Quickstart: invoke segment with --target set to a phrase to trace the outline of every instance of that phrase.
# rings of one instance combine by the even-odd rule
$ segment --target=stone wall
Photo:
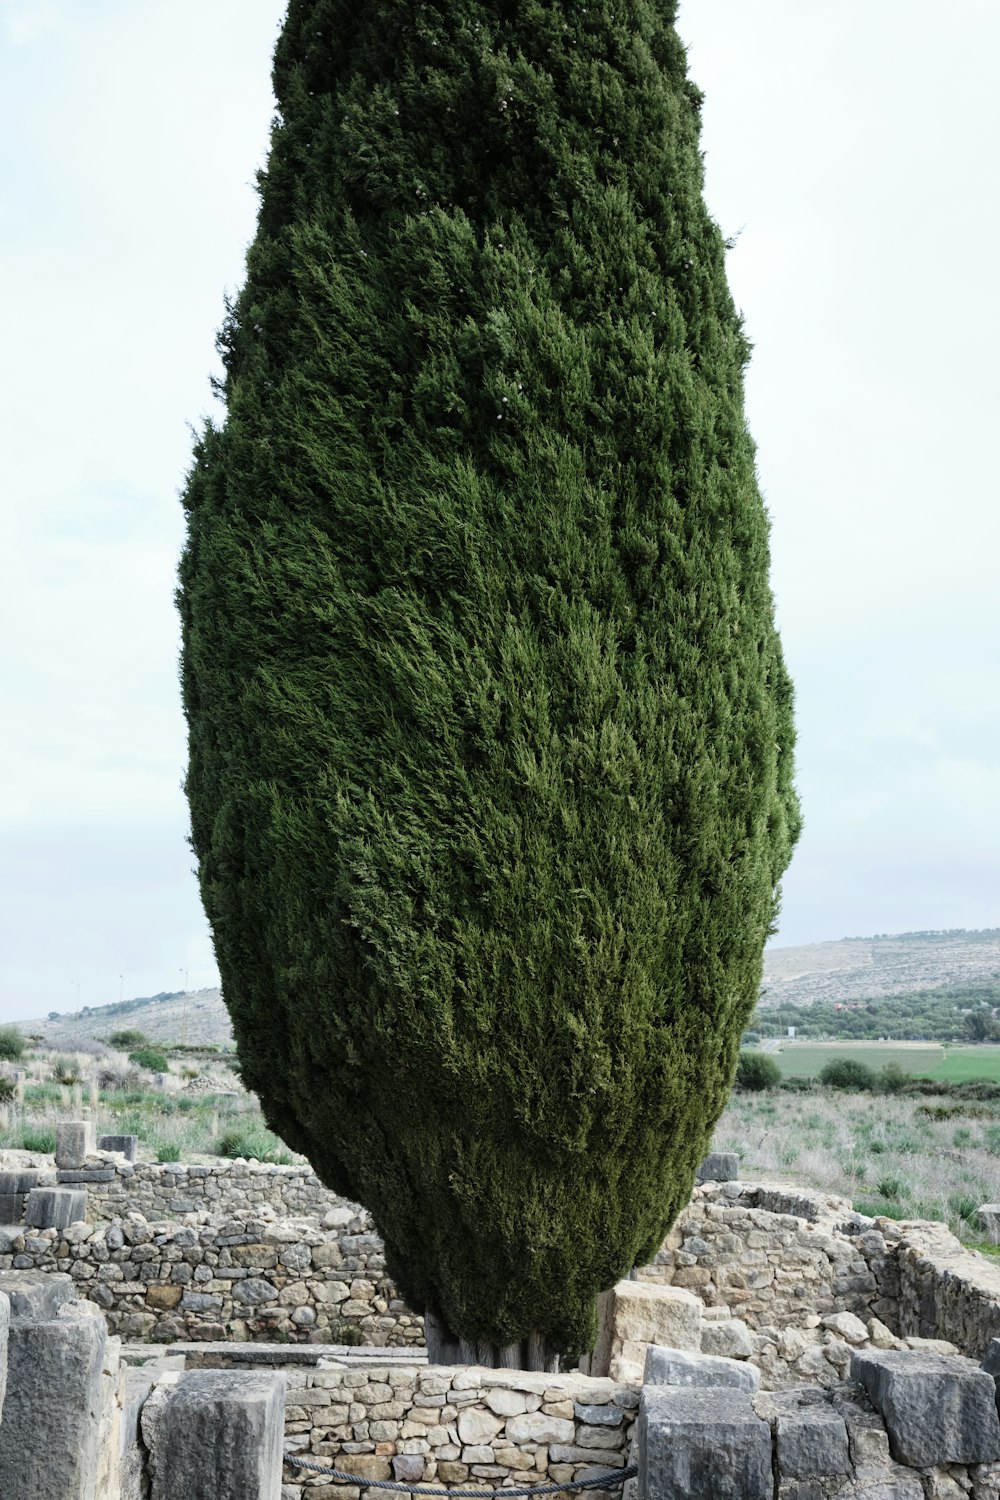
[[[247,1219],[183,1225],[149,1223],[138,1215],[97,1225],[78,1223],[63,1229],[0,1228],[0,1270],[67,1272],[81,1293],[103,1309],[110,1331],[127,1339],[169,1342],[179,1339],[262,1339],[400,1345],[423,1343],[422,1320],[404,1306],[385,1274],[382,1243],[370,1230],[367,1216],[343,1207],[340,1222],[323,1230],[312,1219]]]
[[[324,1187],[309,1166],[278,1166],[246,1160],[222,1160],[204,1165],[132,1162],[109,1158],[78,1174],[88,1191],[88,1216],[93,1222],[114,1220],[133,1210],[152,1220],[179,1219],[188,1214],[205,1211],[216,1217],[255,1217],[266,1205],[283,1217],[315,1217],[320,1223],[329,1212],[342,1209],[345,1202]],[[350,1205],[354,1215],[364,1214],[356,1205]],[[366,1214],[366,1231],[374,1227]]]

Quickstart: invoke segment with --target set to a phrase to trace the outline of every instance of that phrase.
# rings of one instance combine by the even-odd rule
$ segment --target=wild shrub
[[[735,1089],[741,1092],[761,1092],[775,1087],[782,1082],[782,1071],[774,1058],[767,1054],[753,1051],[742,1051],[739,1056],[734,1083]]]
[[[870,1091],[875,1087],[876,1075],[874,1070],[859,1060],[851,1058],[834,1058],[825,1064],[820,1073],[819,1077],[822,1084],[837,1089],[858,1092]]]
[[[27,1050],[27,1040],[19,1027],[13,1024],[0,1025],[0,1059],[9,1061],[18,1062],[22,1060]]]
[[[139,1067],[152,1072],[165,1073],[169,1072],[169,1061],[165,1053],[153,1044],[135,1049],[129,1053],[129,1061]]]

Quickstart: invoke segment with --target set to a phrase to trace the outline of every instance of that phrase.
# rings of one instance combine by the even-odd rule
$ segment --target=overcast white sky
[[[756,349],[748,384],[749,413],[773,527],[774,581],[785,648],[797,684],[804,836],[786,881],[780,943],[875,932],[1000,924],[1000,635],[995,584],[1000,549],[994,438],[1000,402],[996,156],[1000,138],[1000,5],[987,0],[859,0],[687,0],[680,17],[695,79],[704,90],[708,199],[726,234],[740,233],[729,274]],[[254,222],[253,174],[267,147],[270,54],[284,6],[273,0],[0,0],[0,325],[3,342],[0,463],[4,534],[0,864],[0,1021],[169,989],[217,981],[187,844],[173,584],[183,525],[177,495],[190,451],[189,430],[211,407],[207,381],[224,290],[237,288]]]

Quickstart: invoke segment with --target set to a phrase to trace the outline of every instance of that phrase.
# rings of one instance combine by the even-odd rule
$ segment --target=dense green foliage
[[[165,1073],[169,1071],[169,1061],[164,1051],[155,1045],[149,1045],[137,1048],[129,1053],[129,1061],[137,1066],[154,1072]]]
[[[26,1038],[20,1028],[13,1024],[0,1025],[0,1059],[11,1061],[20,1061],[24,1056],[27,1046]]]
[[[143,1046],[147,1044],[149,1040],[145,1033],[138,1029],[131,1029],[127,1028],[113,1031],[108,1038],[110,1045],[127,1050]]]
[[[777,887],[799,828],[791,777],[791,693],[773,624],[766,519],[743,415],[744,336],[725,281],[723,240],[703,205],[698,107],[668,0],[457,0],[451,5],[292,0],[273,66],[278,111],[245,285],[222,331],[225,420],[200,439],[184,497],[190,523],[180,589],[193,843],[245,1080],[260,1096],[268,1123],[332,1185],[373,1210],[398,1284],[456,1336],[498,1347],[538,1334],[550,1350],[579,1351],[592,1339],[594,1295],[651,1254],[684,1201],[733,1077],[740,1035],[755,1001]]]
[[[969,1040],[973,1031],[976,1039],[987,1040],[994,1034],[993,1007],[1000,1007],[1000,981],[975,984],[959,984],[876,997],[860,997],[848,1003],[825,1001],[803,1004],[759,1005],[753,1016],[753,1029],[765,1037],[784,1037],[789,1027],[794,1027],[799,1038],[850,1040],[925,1040],[944,1041]]]
[[[764,1053],[752,1051],[741,1051],[739,1055],[733,1087],[742,1092],[760,1092],[779,1084],[782,1077],[780,1066],[772,1057]]]
[[[844,1058],[831,1060],[821,1069],[820,1082],[830,1087],[855,1091],[869,1091],[875,1088],[876,1072],[860,1060]]]

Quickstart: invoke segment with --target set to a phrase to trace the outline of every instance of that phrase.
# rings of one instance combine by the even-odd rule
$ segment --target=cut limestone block
[[[40,1173],[35,1170],[0,1171],[0,1224],[20,1224],[23,1218],[26,1194],[38,1184]]]
[[[700,1352],[702,1304],[699,1298],[685,1289],[652,1283],[625,1280],[620,1282],[606,1295],[607,1301],[601,1315],[609,1320],[605,1337],[600,1340],[591,1367],[591,1375],[607,1375],[623,1384],[640,1383],[648,1346],[652,1344]],[[608,1361],[605,1368],[599,1367],[604,1358]]]
[[[27,1318],[42,1320],[54,1318],[63,1305],[75,1299],[77,1290],[69,1274],[13,1270],[0,1272],[0,1291],[9,1299],[11,1319]]]
[[[761,1372],[757,1367],[748,1363],[706,1354],[652,1345],[647,1350],[643,1379],[644,1385],[693,1388],[730,1387],[753,1394],[760,1388]]]
[[[141,1418],[142,1434],[149,1451],[151,1482],[151,1500],[280,1500],[284,1422],[285,1375],[280,1372],[190,1371],[145,1403]]]
[[[788,1481],[849,1473],[851,1467],[847,1428],[844,1419],[829,1405],[811,1403],[805,1406],[780,1412],[776,1424],[776,1447],[779,1485]]]
[[[9,1299],[0,1291],[0,1422],[2,1420],[7,1374],[9,1329],[10,1321],[10,1306]]]
[[[753,1353],[753,1339],[748,1326],[741,1319],[728,1318],[704,1321],[701,1331],[701,1349],[703,1353],[733,1359],[742,1360],[749,1359]]]
[[[96,1136],[94,1123],[90,1121],[72,1121],[56,1124],[56,1144],[55,1155],[57,1168],[71,1169],[85,1167],[88,1156],[96,1154]]]
[[[116,1173],[113,1166],[91,1166],[82,1168],[64,1169],[58,1169],[56,1174],[57,1182],[61,1185],[100,1183],[109,1183],[115,1179]]]
[[[1000,1434],[994,1378],[967,1358],[920,1352],[869,1350],[852,1355],[851,1378],[861,1384],[886,1425],[891,1453],[897,1461],[917,1468],[936,1465],[992,1463],[1000,1460]]]
[[[28,1194],[25,1211],[25,1223],[32,1227],[66,1229],[70,1224],[86,1219],[87,1194],[85,1189],[72,1187],[54,1187],[50,1188],[35,1188]]]
[[[123,1155],[127,1161],[133,1162],[137,1161],[138,1143],[138,1135],[123,1134],[125,1135],[105,1135],[98,1137],[97,1145],[99,1150],[119,1153]]]
[[[773,1489],[771,1462],[771,1434],[769,1424],[755,1415],[749,1394],[732,1388],[692,1389],[645,1387],[642,1393],[638,1425],[639,1494],[646,1500],[771,1500]]]
[[[90,1317],[74,1319],[13,1319],[9,1327],[8,1382],[0,1433],[0,1493],[4,1500],[99,1500],[96,1494],[99,1434],[102,1406],[102,1370],[108,1334],[103,1319]]]
[[[736,1153],[722,1152],[710,1152],[699,1165],[696,1174],[696,1182],[701,1183],[712,1181],[733,1181],[739,1179],[739,1158]]]

